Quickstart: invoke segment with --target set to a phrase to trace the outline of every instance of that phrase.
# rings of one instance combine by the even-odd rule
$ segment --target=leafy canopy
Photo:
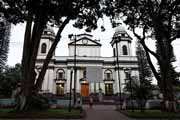
[[[77,19],[77,21],[74,27],[82,28],[84,26],[88,27],[85,30],[90,31],[91,29],[95,29],[97,28],[97,24],[96,23],[98,18],[103,16],[102,15],[100,4],[100,0],[1,0],[0,3],[0,7],[6,18],[12,23],[17,24],[17,23],[26,21],[28,17],[28,14],[32,14],[34,20],[35,19],[43,15],[43,18],[47,20],[52,26],[56,25],[59,26],[61,25],[64,19],[64,17],[70,17],[71,21]]]

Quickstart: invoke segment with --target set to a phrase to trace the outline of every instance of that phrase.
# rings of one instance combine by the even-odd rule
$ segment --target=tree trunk
[[[28,69],[27,69],[29,64],[28,63],[29,61],[28,60],[30,56],[29,54],[30,48],[29,44],[30,44],[31,39],[31,35],[32,21],[32,14],[30,13],[29,12],[28,17],[25,30],[24,41],[23,51],[22,62],[22,75],[21,90],[19,90],[18,96],[16,102],[17,100],[16,110],[19,111],[23,111],[25,109],[26,99],[25,95],[23,94],[26,94],[28,92],[27,85],[29,84],[28,82],[29,80],[27,78]]]
[[[167,36],[170,34],[166,26],[166,25],[163,24],[163,21],[159,15],[154,15],[153,18],[154,30],[156,34],[155,35],[155,36],[157,40],[156,44],[157,52],[158,55],[160,59],[160,61],[158,61],[158,63],[160,67],[160,78],[162,79],[156,79],[158,80],[158,84],[160,88],[163,95],[163,100],[165,111],[176,112],[176,106],[172,105],[169,104],[174,103],[175,99],[173,85],[173,78],[170,77],[170,68],[173,51],[171,43],[170,36]]]
[[[174,78],[171,78],[170,70],[171,60],[171,55],[172,51],[171,50],[173,49],[170,49],[171,45],[169,44],[167,39],[164,40],[164,45],[166,49],[162,51],[159,52],[162,54],[162,58],[161,58],[163,62],[158,64],[160,64],[161,71],[160,72],[160,73],[162,77],[161,81],[161,85],[160,85],[162,90],[163,96],[164,105],[165,111],[172,112],[177,112],[176,105],[174,104],[175,102],[175,98],[173,86],[173,82]]]
[[[23,78],[21,90],[17,101],[18,101],[16,108],[17,111],[21,111],[24,112],[34,110],[32,109],[37,108],[36,104],[33,104],[37,101],[33,98],[38,97],[38,92],[41,88],[41,87],[43,80],[48,64],[49,63],[57,45],[60,39],[60,35],[67,23],[69,22],[70,18],[67,18],[61,26],[52,45],[44,62],[43,67],[38,78],[36,82],[35,83],[36,74],[34,70],[35,68],[35,64],[38,50],[41,37],[43,31],[46,24],[46,20],[44,19],[42,20],[43,16],[41,19],[41,17],[36,21],[35,19],[35,23],[34,23],[32,35],[31,34],[32,19],[29,19],[29,21],[27,21],[26,28],[24,43],[23,57],[22,62],[23,67],[22,68]]]
[[[57,45],[60,40],[61,34],[65,26],[69,23],[70,19],[70,17],[67,17],[60,27],[58,31],[54,41],[47,55],[42,68],[40,73],[37,79],[35,87],[36,91],[39,91],[41,88],[43,82],[44,76],[45,74],[49,63],[55,50]]]
[[[29,12],[29,15],[26,26],[24,41],[23,53],[22,62],[22,78],[21,91],[19,95],[18,102],[16,108],[17,111],[28,111],[31,107],[32,109],[32,104],[33,96],[37,94],[34,90],[34,84],[36,76],[36,74],[34,70],[35,69],[35,65],[37,54],[42,33],[46,24],[46,19],[43,18],[43,16],[39,16],[34,20],[34,24],[32,33],[31,34],[32,22],[32,16]]]

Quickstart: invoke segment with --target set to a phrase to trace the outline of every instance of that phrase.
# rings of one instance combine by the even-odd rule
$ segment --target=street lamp
[[[121,86],[120,75],[119,68],[120,70],[119,63],[119,58],[118,54],[119,56],[118,49],[118,40],[122,39],[119,37],[121,36],[116,36],[115,38],[114,36],[116,47],[116,56],[115,54],[116,58],[117,68],[118,75],[118,79],[119,83],[118,81],[119,85],[119,90],[120,96],[119,100],[120,104],[120,110],[122,110],[121,99]]]
[[[72,97],[71,99],[72,95],[72,91],[71,93],[72,89],[72,81],[73,69],[71,69],[70,76],[70,93],[69,106],[68,111],[71,112],[71,101]]]
[[[130,93],[131,105],[131,109],[133,113],[134,111],[133,99],[132,92],[133,92],[132,85],[131,72],[131,68],[124,68],[124,73],[125,71],[126,76],[130,83]]]
[[[76,35],[71,34],[68,36],[70,39],[71,41],[73,39],[75,44],[74,45],[74,86],[73,97],[74,101],[73,99],[73,104],[75,107],[76,103],[76,86],[77,76],[76,78],[77,74],[76,61]]]

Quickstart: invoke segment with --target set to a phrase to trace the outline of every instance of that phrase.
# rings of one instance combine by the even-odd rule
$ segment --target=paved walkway
[[[130,119],[125,116],[121,114],[117,111],[115,110],[115,106],[113,105],[96,105],[92,107],[94,108],[89,108],[89,106],[85,105],[87,106],[84,106],[85,111],[86,109],[87,117],[86,116],[85,120],[132,120],[134,119]]]

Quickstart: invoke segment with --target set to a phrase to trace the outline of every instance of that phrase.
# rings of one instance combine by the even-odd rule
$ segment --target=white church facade
[[[122,25],[116,28],[113,38],[110,43],[112,47],[113,55],[112,57],[105,57],[101,56],[101,44],[99,40],[94,40],[92,35],[88,34],[82,34],[76,35],[76,39],[70,40],[70,43],[68,44],[69,52],[69,56],[56,56],[54,54],[50,62],[44,78],[44,81],[42,87],[42,92],[46,92],[51,93],[58,95],[64,95],[70,92],[70,84],[72,79],[72,89],[74,89],[74,83],[76,88],[76,92],[83,96],[87,96],[92,93],[97,93],[101,91],[106,95],[113,95],[123,91],[127,77],[125,74],[124,69],[129,68],[131,71],[131,76],[138,78],[139,74],[138,70],[137,57],[132,55],[132,51],[131,44],[132,38],[128,34]],[[51,46],[55,37],[54,32],[50,29],[46,29],[43,34],[42,37],[39,48],[38,53],[36,64],[37,72],[42,66],[42,64],[47,54],[47,53]],[[76,72],[74,72],[74,68],[76,68]]]

